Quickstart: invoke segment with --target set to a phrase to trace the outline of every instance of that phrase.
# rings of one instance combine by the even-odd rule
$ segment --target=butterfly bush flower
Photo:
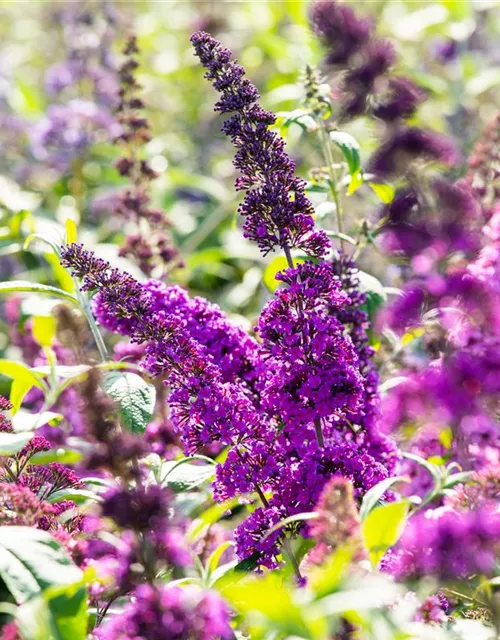
[[[434,576],[444,581],[469,578],[475,574],[490,576],[494,575],[500,542],[500,513],[486,509],[463,512],[456,512],[444,508],[433,510],[414,516],[409,522],[397,547],[393,567],[393,573],[397,579],[409,580],[422,578],[426,576]]]
[[[353,119],[365,113],[389,124],[411,117],[426,94],[408,78],[403,76],[393,75],[393,68],[398,58],[390,41],[375,37],[373,22],[367,18],[359,17],[351,7],[333,0],[319,0],[312,4],[310,14],[311,26],[326,50],[325,61],[326,70],[336,74],[335,103],[339,104],[339,118],[344,121]]]
[[[325,232],[314,228],[313,207],[304,192],[304,181],[295,176],[295,165],[286,152],[284,140],[268,128],[276,122],[276,115],[263,109],[257,102],[259,95],[256,88],[244,76],[245,70],[231,59],[231,53],[207,33],[197,32],[191,38],[196,54],[207,70],[206,76],[221,94],[220,100],[216,103],[215,110],[223,114],[232,113],[223,126],[223,133],[229,136],[237,149],[234,164],[241,173],[235,187],[246,191],[245,199],[238,210],[245,219],[243,227],[245,237],[257,243],[264,255],[280,247],[287,253],[291,249],[300,249],[309,256],[321,258],[329,248],[329,242]]]
[[[102,640],[128,640],[132,638],[158,638],[158,640],[216,640],[235,637],[229,625],[229,613],[226,604],[215,592],[203,591],[194,586],[181,587],[173,586],[157,586],[144,585],[138,588],[131,602],[119,613],[112,616],[97,632],[97,639]]]
[[[144,103],[139,94],[141,87],[136,78],[137,62],[136,55],[139,51],[135,36],[130,36],[127,41],[123,50],[125,59],[118,71],[120,81],[119,100],[116,112],[121,131],[114,141],[124,149],[124,154],[114,163],[121,176],[128,178],[130,185],[121,191],[113,208],[115,213],[133,225],[133,232],[129,233],[119,251],[120,255],[134,259],[143,272],[149,275],[154,271],[164,272],[180,264],[178,253],[167,230],[169,222],[162,210],[151,206],[150,183],[159,176],[152,168],[149,162],[141,157],[140,150],[152,137],[150,123],[143,113]]]
[[[388,474],[387,468],[366,451],[368,439],[344,438],[350,420],[361,426],[370,423],[375,437],[376,379],[369,373],[366,316],[356,314],[354,308],[361,299],[354,277],[347,292],[342,290],[342,279],[330,261],[308,262],[294,267],[290,251],[297,247],[312,257],[321,258],[329,247],[325,233],[314,230],[313,209],[304,196],[302,183],[294,176],[294,165],[284,152],[283,141],[267,128],[275,119],[258,106],[256,89],[243,77],[244,70],[230,59],[230,53],[205,33],[193,35],[194,46],[221,96],[216,110],[234,113],[224,126],[238,148],[235,163],[242,173],[236,184],[247,191],[242,207],[247,235],[266,252],[281,247],[291,266],[277,276],[283,285],[264,309],[257,325],[258,343],[233,326],[215,306],[199,299],[190,300],[181,289],[151,281],[141,284],[78,245],[64,246],[61,263],[82,279],[82,289],[98,293],[94,307],[100,323],[144,345],[143,365],[151,375],[166,377],[172,421],[180,433],[186,453],[192,454],[215,442],[228,448],[226,459],[215,467],[214,498],[221,501],[239,494],[256,493],[263,504],[235,530],[238,556],[249,557],[258,551],[257,565],[272,568],[279,563],[284,530],[265,538],[265,529],[287,516],[311,509],[331,476],[342,476],[352,480],[357,498]],[[389,460],[389,449],[377,442],[372,451]]]
[[[342,411],[356,412],[360,408],[362,388],[362,378],[359,372],[357,354],[350,339],[346,339],[343,326],[334,315],[328,313],[328,307],[337,308],[345,304],[347,297],[342,291],[329,263],[315,264],[308,262],[278,274],[277,279],[287,284],[288,288],[278,289],[273,299],[265,306],[259,319],[257,330],[263,342],[264,357],[269,359],[269,368],[272,372],[263,391],[264,402],[269,410],[274,410],[288,425],[312,422]]]

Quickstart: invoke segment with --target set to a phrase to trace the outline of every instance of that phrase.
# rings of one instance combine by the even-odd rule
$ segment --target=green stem
[[[316,418],[314,422],[315,427],[315,431],[318,444],[321,448],[323,448],[325,443],[324,442],[324,436],[323,436],[321,420],[320,418]]]
[[[86,318],[95,342],[102,360],[105,361],[109,359],[109,355],[105,344],[101,334],[98,328],[93,314],[87,299],[81,291],[77,279],[73,278],[76,290],[76,294],[80,307]]]
[[[299,581],[302,581],[302,577],[298,563],[296,558],[291,547],[289,540],[285,537],[283,537],[282,544],[284,550],[289,558],[293,568],[296,576]],[[256,484],[255,489],[261,501],[265,508],[269,508],[269,503],[266,498],[260,487]]]
[[[334,161],[332,148],[329,136],[323,119],[319,117],[319,128],[322,141],[325,158],[328,167],[330,191],[332,195],[336,210],[337,222],[338,230],[339,234],[343,234],[343,215],[340,202],[339,194],[337,188],[337,178],[334,166]],[[339,237],[341,250],[344,251],[344,245],[342,237]]]

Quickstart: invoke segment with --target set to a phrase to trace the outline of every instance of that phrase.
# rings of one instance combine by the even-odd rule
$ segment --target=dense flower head
[[[156,280],[144,282],[143,289],[150,296],[153,314],[162,321],[175,318],[181,322],[192,338],[205,347],[206,352],[212,362],[220,367],[224,382],[230,382],[241,379],[251,383],[255,377],[258,360],[258,345],[243,329],[231,323],[227,317],[218,306],[201,297],[191,298],[185,290],[177,285],[169,285]],[[129,335],[128,321],[119,319],[97,295],[94,304],[94,312],[100,324],[109,330]]]
[[[157,527],[168,518],[171,505],[171,496],[167,490],[158,485],[151,485],[145,488],[141,487],[120,489],[113,489],[103,496],[101,511],[103,516],[112,518],[114,522],[123,528],[128,528],[139,531],[147,531]]]
[[[278,528],[270,534],[270,529],[278,524],[284,518],[284,510],[277,507],[266,507],[257,509],[249,516],[235,529],[234,536],[236,544],[236,551],[239,557],[248,558],[255,558],[256,566],[275,570],[279,565],[278,558],[281,553],[279,541],[283,529]]]
[[[327,70],[337,72],[334,91],[339,109],[338,116],[340,120],[351,120],[362,115],[372,115],[378,119],[393,124],[411,117],[425,97],[425,93],[408,78],[391,74],[397,59],[397,54],[391,42],[376,36],[374,26],[370,20],[357,15],[351,7],[333,0],[318,0],[313,3],[310,15],[311,27],[321,41],[326,50],[324,62]]]
[[[388,79],[386,89],[379,95],[376,103],[372,110],[375,117],[387,122],[392,122],[402,119],[404,120],[411,117],[419,106],[425,99],[426,95],[425,91],[416,85],[409,79],[404,76],[392,76]]]
[[[328,313],[328,307],[339,308],[349,300],[341,290],[329,263],[304,263],[293,269],[288,269],[277,277],[289,286],[277,291],[274,298],[264,308],[259,319],[257,330],[263,342],[264,356],[269,359],[270,374],[264,389],[263,396],[268,411],[274,412],[288,423],[296,421],[309,422],[326,417],[337,411],[349,411],[354,413],[359,408],[362,389],[362,378],[359,372],[357,355],[350,339],[345,336],[343,326],[335,316]]]
[[[486,509],[464,512],[457,512],[444,508],[433,511],[428,511],[413,517],[409,522],[398,545],[398,555],[394,569],[395,576],[399,579],[415,579],[426,576],[434,576],[444,580],[466,579],[475,574],[493,575],[500,543],[500,514]]]
[[[347,442],[346,444],[330,445],[321,449],[317,449],[292,462],[286,469],[283,475],[276,484],[273,496],[273,502],[285,504],[291,513],[298,513],[309,510],[310,506],[316,504],[327,481],[334,476],[340,476],[351,481],[353,485],[355,498],[360,498],[367,490],[388,476],[386,469],[360,448]]]
[[[243,227],[244,235],[258,244],[264,255],[279,247],[287,251],[295,247],[314,257],[321,257],[329,249],[329,242],[325,233],[314,228],[313,207],[304,192],[304,181],[295,176],[295,165],[284,149],[285,143],[276,132],[270,131],[268,127],[275,122],[275,115],[264,110],[257,103],[259,95],[256,89],[244,75],[244,69],[231,59],[231,53],[207,33],[197,32],[191,38],[196,54],[207,69],[206,77],[213,82],[214,88],[222,94],[215,107],[216,111],[234,114],[224,123],[223,131],[238,149],[233,163],[242,172],[236,183],[237,188],[246,190],[245,199],[238,209],[245,219]]]
[[[137,588],[131,601],[123,611],[112,616],[98,631],[98,639],[103,640],[129,640],[133,638],[155,638],[159,640],[216,640],[234,637],[230,628],[228,607],[215,592],[203,591],[194,586],[181,587],[143,585]]]
[[[385,223],[384,248],[391,253],[412,258],[412,267],[417,274],[426,276],[438,261],[455,252],[471,255],[478,249],[479,240],[476,228],[479,215],[479,206],[469,186],[464,182],[453,183],[437,178],[430,183],[427,195],[423,194],[414,187],[402,187],[396,194],[392,202],[381,209],[381,216]]]
[[[448,613],[450,609],[450,605],[448,599],[440,591],[435,595],[429,596],[421,605],[418,610],[415,617],[416,620],[431,623],[440,624],[448,620]]]
[[[0,525],[4,526],[8,525],[37,526],[43,517],[52,516],[54,513],[54,507],[48,503],[44,502],[38,497],[28,488],[14,483],[2,482],[0,485]]]

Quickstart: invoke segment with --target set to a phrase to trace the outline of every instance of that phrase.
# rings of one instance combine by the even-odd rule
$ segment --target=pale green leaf
[[[117,406],[120,417],[124,423],[133,433],[143,433],[152,417],[154,411],[156,396],[156,391],[154,386],[146,382],[138,375],[134,373],[124,372],[108,372],[103,379],[103,387],[106,393],[113,399]]]

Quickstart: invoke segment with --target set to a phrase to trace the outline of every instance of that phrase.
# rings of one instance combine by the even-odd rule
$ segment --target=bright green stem
[[[95,342],[102,360],[105,361],[109,359],[109,355],[106,346],[102,337],[87,299],[81,291],[77,279],[73,278],[75,285],[77,298],[81,309],[85,315]]]
[[[339,234],[343,234],[343,215],[339,195],[337,188],[337,178],[334,166],[334,160],[331,142],[323,118],[318,118],[319,126],[325,158],[328,167],[330,191],[332,195],[336,210],[337,222],[338,230]],[[343,252],[344,248],[342,237],[339,237],[341,249]]]

